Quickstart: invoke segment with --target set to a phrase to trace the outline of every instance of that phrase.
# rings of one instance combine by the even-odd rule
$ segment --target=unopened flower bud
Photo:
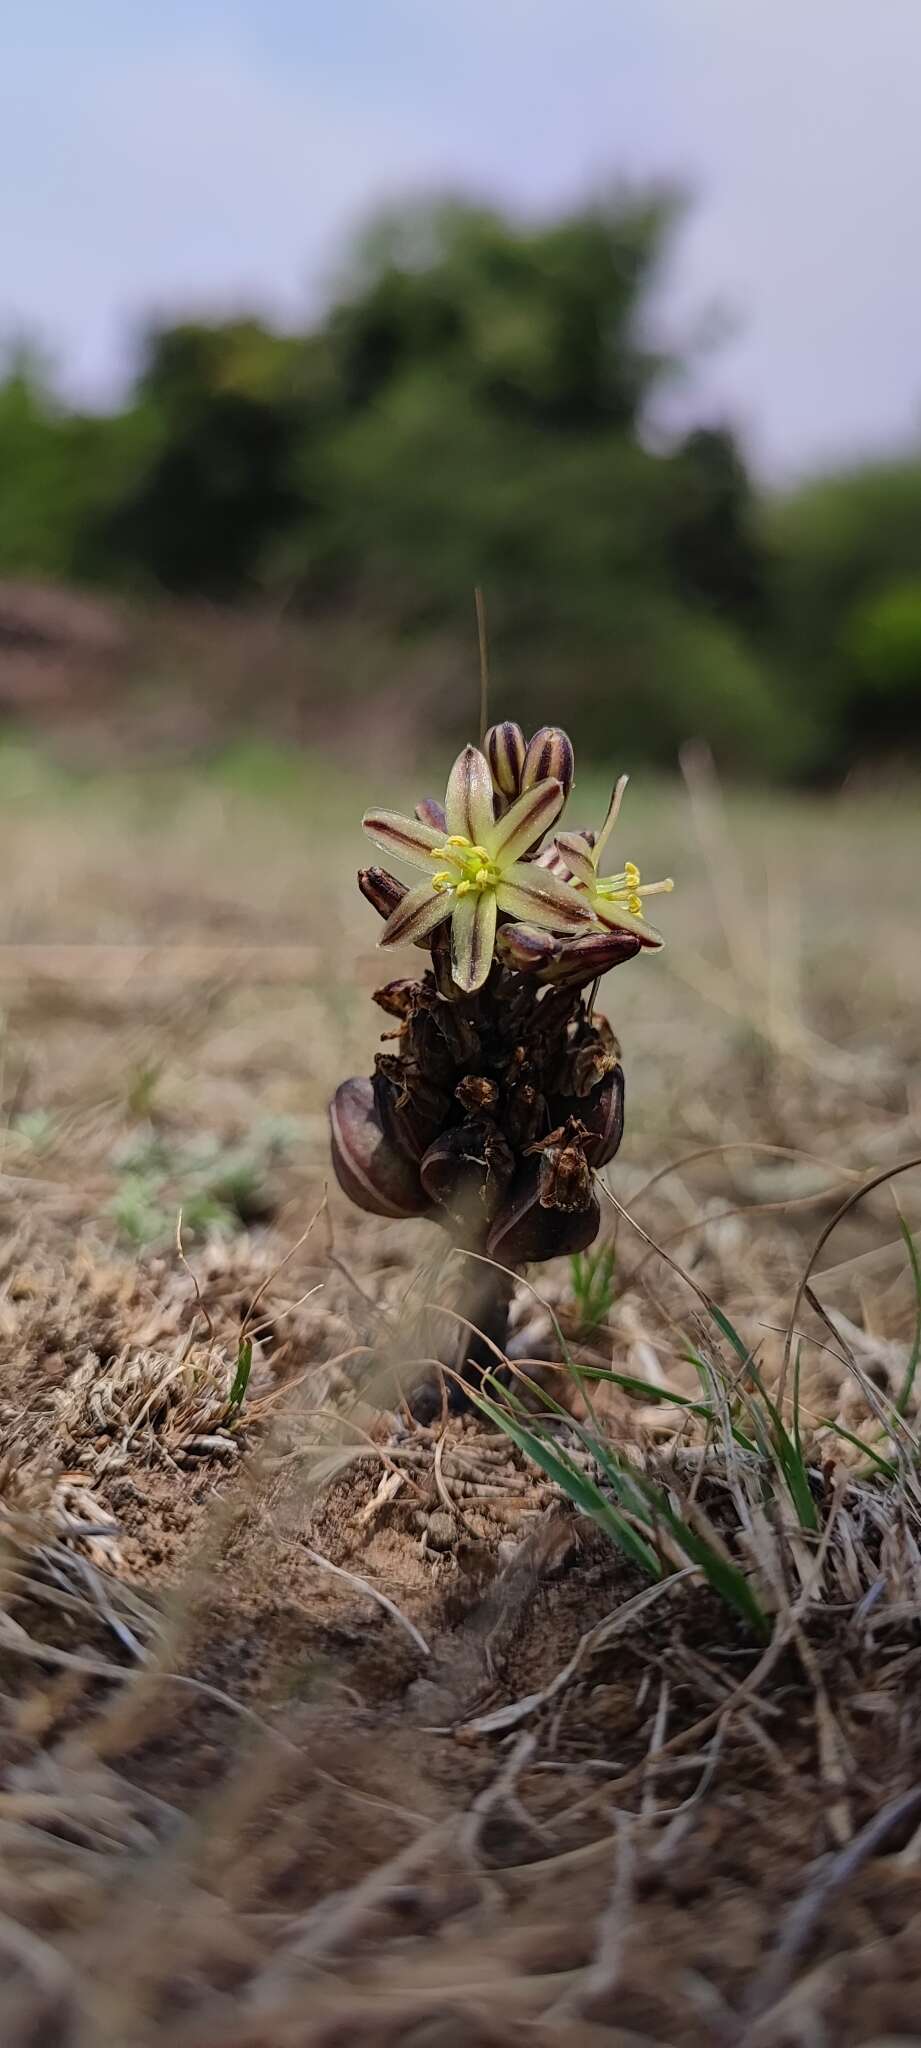
[[[358,871],[358,885],[361,893],[386,922],[408,893],[407,886],[387,871],[376,866]],[[430,952],[432,945],[432,934],[413,941],[422,951]]]
[[[574,990],[600,978],[614,967],[634,957],[642,948],[643,942],[640,937],[628,932],[589,931],[557,942],[555,954],[540,967],[530,971],[539,972],[540,981],[557,987]]]
[[[502,965],[513,971],[525,974],[534,974],[555,962],[560,954],[562,942],[548,931],[524,923],[509,923],[498,930],[495,945],[496,954]]]
[[[574,783],[574,754],[572,745],[566,733],[559,728],[548,726],[539,729],[528,743],[521,774],[521,789],[525,790],[540,782],[551,778],[559,781],[567,798]]]
[[[340,1084],[330,1105],[331,1156],[336,1177],[345,1194],[359,1207],[378,1216],[402,1219],[426,1213],[430,1205],[412,1161],[386,1138],[378,1113],[373,1085],[366,1077],[354,1077]]]
[[[556,874],[562,879],[568,881],[572,881],[572,871],[555,839],[552,839],[536,857],[536,864]],[[591,829],[583,828],[576,835],[584,840],[590,849],[595,845],[596,834]]]
[[[523,785],[521,778],[527,750],[524,733],[517,723],[507,721],[491,727],[486,735],[484,746],[495,788],[500,795],[510,801],[517,797]]]
[[[358,885],[361,893],[378,912],[385,921],[398,906],[407,892],[407,886],[379,866],[371,866],[358,872]]]

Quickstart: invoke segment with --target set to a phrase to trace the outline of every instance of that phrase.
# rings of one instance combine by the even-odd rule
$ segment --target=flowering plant
[[[333,1166],[342,1188],[360,1207],[388,1218],[432,1214],[458,1245],[495,1261],[493,1314],[479,1317],[502,1340],[510,1274],[528,1262],[586,1249],[596,1235],[600,1218],[593,1173],[615,1155],[623,1130],[624,1081],[617,1040],[584,994],[607,970],[663,943],[643,916],[643,896],[672,888],[671,881],[644,886],[632,862],[615,876],[599,875],[599,860],[620,808],[626,777],[617,784],[601,833],[564,834],[547,843],[574,783],[573,750],[565,732],[545,727],[527,743],[517,724],[493,726],[482,749],[466,746],[452,768],[443,803],[425,798],[412,818],[375,808],[362,821],[376,843],[426,876],[412,889],[380,866],[361,870],[358,887],[385,919],[380,945],[416,944],[431,955],[422,975],[390,981],[374,998],[397,1023],[396,1050],[377,1054],[373,1076],[343,1081],[330,1106]]]

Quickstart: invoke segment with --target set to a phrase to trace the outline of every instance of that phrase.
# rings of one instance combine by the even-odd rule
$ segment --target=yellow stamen
[[[443,892],[446,888],[450,887],[452,882],[452,877],[448,870],[437,872],[432,878],[432,886],[433,890],[439,893]]]
[[[464,896],[472,891],[474,885],[471,880],[465,879],[457,883],[455,893],[458,897]]]

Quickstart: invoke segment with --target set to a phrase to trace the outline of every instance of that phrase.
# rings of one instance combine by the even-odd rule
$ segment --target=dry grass
[[[623,850],[678,877],[667,955],[610,978],[601,998],[624,1044],[629,1117],[604,1222],[614,1250],[613,1300],[599,1329],[579,1331],[565,1266],[518,1290],[512,1359],[544,1361],[542,1383],[565,1407],[552,1441],[606,1491],[583,1430],[663,1490],[677,1516],[746,1576],[768,1620],[760,1640],[660,1525],[654,1584],[482,1415],[416,1430],[399,1408],[399,1381],[447,1342],[464,1290],[428,1232],[357,1219],[335,1192],[324,1212],[326,1095],[344,1072],[364,1070],[376,1036],[374,930],[351,882],[361,850],[350,819],[372,791],[317,772],[235,760],[231,772],[69,780],[24,754],[0,757],[0,998],[4,1004],[0,1461],[0,1933],[3,2041],[112,2048],[316,2048],[375,2043],[854,2044],[916,2034],[921,1863],[921,1752],[912,1702],[921,1658],[917,1390],[899,1412],[918,1309],[900,1219],[921,1223],[921,1172],[882,1179],[921,1151],[915,1056],[920,989],[911,800],[868,791],[827,803],[736,797],[724,817],[704,763],[636,802]],[[798,1420],[812,1513],[800,1511],[751,1423],[760,1394],[706,1304],[719,1304],[769,1391],[799,1354]],[[591,1423],[561,1359],[555,1316],[578,1360],[599,1370]],[[799,1284],[822,1231],[867,1183],[813,1258],[808,1296]]]

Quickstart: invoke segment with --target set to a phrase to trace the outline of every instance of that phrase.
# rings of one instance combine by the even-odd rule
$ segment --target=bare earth
[[[580,1357],[646,1383],[646,1395],[599,1384],[603,1428],[749,1570],[772,1622],[760,1641],[685,1562],[653,1586],[480,1414],[414,1426],[400,1392],[448,1338],[464,1289],[433,1228],[373,1224],[328,1192],[323,1104],[338,1078],[365,1069],[378,1032],[373,915],[353,892],[361,803],[386,793],[317,772],[269,799],[240,779],[103,776],[76,786],[27,754],[0,768],[0,1000],[5,1014],[0,1319],[0,1923],[2,2040],[12,2048],[346,2048],[346,2044],[613,2043],[812,2048],[920,2040],[921,1790],[921,1571],[915,1389],[900,1424],[891,1408],[911,1363],[917,1308],[896,1204],[912,1230],[921,1220],[921,1171],[881,1180],[836,1225],[811,1266],[812,1300],[796,1292],[816,1240],[851,1194],[920,1154],[915,801],[868,791],[822,804],[738,797],[725,818],[704,773],[638,800],[622,850],[680,883],[664,914],[669,952],[611,976],[599,999],[624,1044],[628,1138],[606,1180],[645,1234],[607,1205],[603,1228],[616,1244],[615,1299],[600,1329],[579,1332],[566,1265],[534,1273],[515,1299],[515,1346],[578,1417],[547,1303]],[[804,1532],[785,1498],[768,1498],[693,1414],[656,1394],[700,1395],[690,1348],[728,1385],[735,1361],[691,1282],[724,1309],[774,1387],[793,1310],[801,1337],[800,1413],[819,1527]],[[242,1334],[253,1339],[251,1378],[235,1402]]]

